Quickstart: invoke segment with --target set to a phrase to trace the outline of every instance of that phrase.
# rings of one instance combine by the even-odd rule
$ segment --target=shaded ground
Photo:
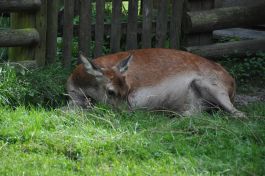
[[[239,93],[236,95],[235,102],[236,105],[240,105],[241,106],[246,105],[250,103],[257,102],[265,102],[265,89],[263,88],[259,88],[257,89],[253,92],[249,93]]]

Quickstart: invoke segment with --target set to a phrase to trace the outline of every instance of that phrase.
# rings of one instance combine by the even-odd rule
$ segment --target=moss
[[[11,16],[11,28],[16,29],[29,28],[33,28],[35,25],[35,18],[34,14],[27,13],[23,12],[24,13],[13,13]],[[9,49],[9,60],[12,61],[18,61],[29,60],[33,60],[34,58],[34,51],[33,47],[14,47]]]

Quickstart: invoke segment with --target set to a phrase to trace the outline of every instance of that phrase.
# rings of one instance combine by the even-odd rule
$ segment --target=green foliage
[[[216,41],[216,42],[221,43],[231,42],[240,41],[241,40],[240,37],[234,36],[226,36],[228,37],[224,37]]]
[[[23,76],[20,78],[22,79],[29,83],[29,89],[33,91],[31,91],[33,95],[27,99],[28,103],[31,104],[35,105],[52,106],[56,106],[64,104],[66,100],[66,96],[64,95],[66,83],[66,80],[69,75],[69,71],[63,69],[61,65],[57,63],[57,64],[43,68],[36,69],[32,71],[29,71]]]
[[[3,17],[3,13],[1,17],[0,15],[0,28],[9,28],[10,26],[10,19],[6,17]],[[2,61],[6,61],[7,59],[7,48],[0,48],[0,62]]]
[[[34,105],[55,106],[60,105],[65,102],[66,98],[63,94],[65,91],[65,87],[66,79],[69,74],[67,71],[63,70],[61,66],[58,64],[48,67],[40,69],[30,70],[32,71],[22,69],[18,72],[16,72],[14,67],[12,67],[7,64],[2,64],[2,67],[0,67],[0,105],[6,105],[10,106],[15,107],[19,105]]]
[[[3,16],[3,13],[1,17],[0,15],[0,28],[9,28],[10,26],[10,18],[6,17]]]
[[[248,57],[244,58],[231,58],[227,57],[220,61],[220,62],[235,78],[238,84],[242,86],[248,84],[248,85],[253,84],[257,86],[260,86],[265,85],[265,53],[263,52],[259,52],[253,56],[249,55]]]
[[[211,115],[207,114],[186,118],[169,117],[167,114],[141,111],[134,112],[114,111],[107,107],[99,105],[88,112],[77,110],[46,110],[38,108],[25,109],[24,107],[18,107],[15,111],[8,108],[0,108],[0,175],[128,175],[254,175],[263,175],[265,171],[265,150],[264,146],[265,138],[265,103],[249,105],[242,110],[247,112],[249,119],[244,121],[230,119],[226,114],[218,113]]]
[[[32,95],[31,92],[28,87],[29,87],[29,83],[25,81],[18,78],[17,73],[16,73],[14,68],[8,65],[6,65],[2,64],[0,68],[0,105],[19,106],[17,105],[23,104],[25,103],[25,99],[27,95],[31,96]]]

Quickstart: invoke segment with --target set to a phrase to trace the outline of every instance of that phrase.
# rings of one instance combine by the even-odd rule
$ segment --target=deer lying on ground
[[[213,106],[218,106],[230,113],[235,117],[245,117],[245,115],[234,107],[232,103],[235,95],[235,81],[222,66],[199,56],[187,52],[170,49],[156,49],[145,49],[135,50],[108,55],[97,58],[90,62],[82,55],[80,56],[83,64],[78,65],[69,78],[67,84],[68,93],[74,103],[79,106],[85,107],[90,103],[88,98],[98,101],[108,103],[116,106],[124,102],[133,110],[141,108],[152,109],[162,109],[171,110],[186,116],[194,114],[208,109]]]

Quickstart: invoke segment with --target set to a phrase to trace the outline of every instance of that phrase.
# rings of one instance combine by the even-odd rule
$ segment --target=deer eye
[[[115,96],[116,94],[117,93],[113,90],[109,89],[108,88],[107,93],[109,96]]]

